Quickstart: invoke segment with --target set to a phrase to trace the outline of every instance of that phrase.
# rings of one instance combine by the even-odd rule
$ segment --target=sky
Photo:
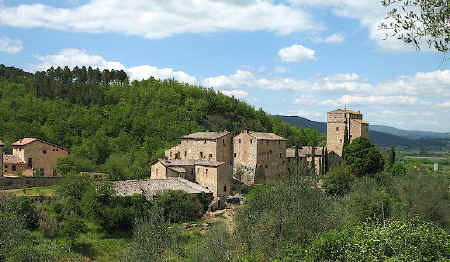
[[[105,69],[124,69],[132,80],[146,79],[151,76],[162,79],[171,78],[187,83],[209,87],[244,101],[271,114],[294,115],[317,121],[326,121],[326,112],[339,108],[345,108],[363,112],[365,120],[372,124],[387,125],[403,129],[450,132],[450,61],[442,54],[425,47],[419,51],[395,39],[386,39],[385,32],[377,29],[388,11],[376,0],[138,0],[58,0],[0,0],[0,64],[19,67],[31,72],[47,69],[52,66],[90,66]]]

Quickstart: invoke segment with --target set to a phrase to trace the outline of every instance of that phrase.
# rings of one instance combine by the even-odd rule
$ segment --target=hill
[[[425,147],[436,148],[448,148],[450,138],[445,138],[445,133],[424,132],[418,131],[408,131],[397,129],[390,127],[381,128],[381,130],[396,130],[401,131],[403,135],[395,135],[388,132],[380,132],[380,126],[375,126],[375,128],[369,125],[370,130],[369,135],[369,139],[376,145],[385,147],[398,146],[412,148],[421,148]],[[303,128],[311,128],[317,130],[318,132],[326,134],[326,123],[314,121],[301,117],[295,116],[278,116],[288,123]],[[418,136],[419,133],[427,134],[432,137]],[[415,139],[409,138],[411,137],[418,137]],[[416,136],[411,135],[416,133]]]
[[[450,139],[450,133],[446,133],[434,132],[426,131],[408,130],[404,130],[388,126],[378,125],[372,125],[371,124],[370,129],[376,131],[386,133],[411,139],[421,139],[425,138],[440,139]]]
[[[164,150],[178,142],[178,138],[192,132],[209,130],[214,131],[228,130],[236,134],[245,128],[263,132],[273,132],[289,139],[290,144],[302,143],[314,145],[324,142],[324,135],[312,129],[300,129],[234,98],[226,96],[213,90],[169,80],[151,79],[129,83],[127,75],[122,71],[112,71],[87,68],[52,68],[44,72],[28,73],[16,68],[0,66],[0,139],[6,143],[6,150],[11,151],[10,144],[17,139],[25,137],[37,137],[70,149],[70,156],[57,164],[61,172],[99,171],[112,174],[114,179],[137,178],[148,176],[150,162],[162,157]]]

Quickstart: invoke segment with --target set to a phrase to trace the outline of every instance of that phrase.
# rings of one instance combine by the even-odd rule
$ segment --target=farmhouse
[[[68,152],[64,148],[36,138],[24,138],[17,141],[12,144],[13,154],[11,155],[2,155],[3,176],[12,175],[21,175],[29,177],[36,176],[56,176],[55,168],[57,159],[68,155]]]

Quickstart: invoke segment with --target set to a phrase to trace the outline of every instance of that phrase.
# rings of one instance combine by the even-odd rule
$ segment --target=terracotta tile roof
[[[206,188],[182,178],[176,177],[178,178],[158,179],[135,180],[119,181],[113,182],[114,190],[117,195],[128,196],[135,194],[143,194],[150,201],[154,196],[159,195],[166,191],[171,190],[182,190],[190,194],[197,194],[203,192],[208,193],[212,192]]]
[[[25,164],[25,161],[24,161],[19,157],[15,155],[4,155],[3,160],[4,164]]]
[[[203,160],[159,160],[164,166],[169,167],[173,167],[192,166],[196,165],[203,166],[208,166],[217,167],[222,165],[226,163],[224,162],[213,161]]]
[[[227,131],[222,131],[224,132],[199,132],[190,134],[182,137],[182,139],[199,139],[214,140],[222,137],[226,135],[231,134]]]
[[[282,137],[272,133],[266,133],[258,132],[248,131],[249,135],[258,139],[265,140],[286,140],[286,139]]]
[[[52,146],[57,147],[65,151],[67,151],[66,149],[62,147],[37,138],[22,138],[24,139],[20,139],[10,145],[15,146],[23,146],[31,143],[35,141],[41,141],[39,142],[45,143]]]

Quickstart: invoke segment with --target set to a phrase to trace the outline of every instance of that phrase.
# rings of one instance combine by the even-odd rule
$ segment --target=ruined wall
[[[54,168],[55,168],[57,159],[68,155],[68,153],[60,148],[38,141],[33,142],[22,146],[13,146],[13,154],[17,153],[25,162],[25,168],[24,175],[31,175],[27,173],[33,174],[33,170],[41,172],[41,176],[45,176],[49,177],[54,176]]]

